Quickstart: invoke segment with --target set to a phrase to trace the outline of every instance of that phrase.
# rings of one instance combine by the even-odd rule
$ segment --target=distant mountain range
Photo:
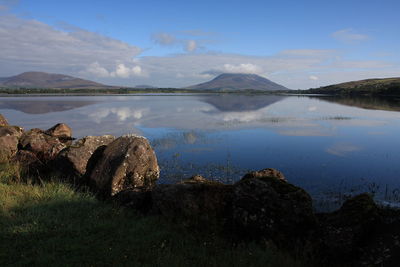
[[[265,78],[255,74],[225,73],[218,76],[210,81],[203,83],[187,87],[187,89],[206,90],[215,90],[228,91],[251,89],[255,90],[272,91],[288,90],[288,88],[273,82]]]
[[[0,87],[35,88],[75,88],[73,89],[82,88],[91,88],[95,89],[104,88],[112,88],[112,86],[102,84],[91,81],[78,78],[66,75],[41,72],[25,72],[15,76],[0,78]]]
[[[301,90],[301,93],[325,94],[342,95],[400,95],[400,78],[384,78],[382,79],[369,79],[342,83],[311,89],[305,90]]]

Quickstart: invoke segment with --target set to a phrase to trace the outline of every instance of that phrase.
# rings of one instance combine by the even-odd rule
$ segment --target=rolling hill
[[[187,87],[187,89],[210,90],[215,90],[230,91],[251,89],[254,90],[273,91],[288,90],[288,88],[273,82],[265,78],[255,74],[246,74],[236,73],[238,74],[230,73],[226,73],[218,76],[212,80],[207,82]]]
[[[400,78],[385,78],[381,79],[370,79],[355,81],[348,82],[326,86],[307,90],[303,90],[303,93],[329,94],[340,95],[400,95]]]
[[[78,78],[66,75],[49,73],[41,72],[25,72],[15,76],[0,78],[0,87],[25,88],[84,88],[91,88],[95,89],[104,88],[111,88],[113,87],[91,81]]]

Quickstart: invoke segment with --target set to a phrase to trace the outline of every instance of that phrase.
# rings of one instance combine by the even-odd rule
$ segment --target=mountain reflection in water
[[[384,97],[362,96],[328,96],[320,97],[312,97],[319,99],[329,102],[337,103],[343,105],[357,107],[365,109],[375,110],[398,111],[400,111],[400,98],[395,96],[393,97]]]
[[[94,104],[97,102],[91,101],[47,101],[43,100],[37,101],[24,100],[20,101],[10,101],[4,100],[6,101],[0,101],[0,109],[11,109],[20,111],[29,114],[42,114],[54,112],[61,112]]]
[[[223,112],[236,111],[234,112],[254,111],[263,108],[280,101],[286,98],[285,96],[273,95],[234,95],[228,94],[230,95],[223,95],[209,96],[201,97],[200,100],[212,105],[220,111]]]

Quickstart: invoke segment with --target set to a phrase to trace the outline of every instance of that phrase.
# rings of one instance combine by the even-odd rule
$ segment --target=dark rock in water
[[[39,129],[33,129],[24,133],[21,137],[19,141],[19,146],[18,144],[20,150],[27,150],[35,154],[38,159],[44,164],[52,160],[57,156],[60,151],[66,147],[57,137],[50,136],[43,131]]]
[[[179,183],[182,184],[189,184],[196,183],[194,184],[203,183],[216,184],[220,184],[222,183],[212,181],[207,179],[200,175],[195,175],[191,177],[190,178],[184,179]]]
[[[18,141],[23,132],[23,128],[16,126],[0,126],[0,162],[5,162],[11,159],[16,153],[18,149]]]
[[[0,115],[0,126],[8,126],[9,125],[7,120],[1,113]]]
[[[246,174],[245,175],[242,179],[243,180],[257,178],[266,178],[268,177],[273,178],[277,178],[283,181],[286,181],[286,179],[283,174],[283,173],[275,169],[271,168],[267,168],[259,171],[253,171]]]
[[[159,177],[159,169],[156,156],[152,148],[146,138],[134,135],[127,135],[118,138],[109,144],[102,153],[97,153],[98,160],[89,160],[86,176],[90,187],[102,197],[109,197],[114,195],[123,190],[134,189],[148,190],[154,186],[155,182]]]
[[[199,175],[178,184],[168,185],[157,185],[151,193],[153,204],[153,212],[160,214],[168,219],[177,220],[188,225],[200,226],[201,229],[206,225],[211,228],[216,227],[223,228],[228,226],[231,222],[231,210],[233,189],[231,185],[227,185],[207,180]]]
[[[64,149],[60,152],[55,160],[54,165],[57,167],[63,177],[76,178],[83,176],[85,174],[88,161],[98,147],[107,145],[116,139],[115,137],[110,135],[105,135],[103,136],[87,136],[77,141],[72,145]]]
[[[245,239],[262,239],[271,240],[278,244],[282,244],[286,245],[306,235],[316,224],[316,219],[313,212],[311,197],[304,190],[285,181],[283,175],[278,171],[271,169],[267,169],[257,172],[252,172],[246,175],[238,182],[234,185],[233,208],[233,218],[237,233]]]
[[[338,211],[324,215],[320,217],[322,233],[318,234],[322,244],[321,252],[329,260],[350,260],[358,258],[360,253],[360,248],[364,246],[376,230],[376,226],[380,223],[379,209],[370,195],[366,194],[361,194],[346,201]]]
[[[58,123],[49,129],[45,131],[46,134],[59,138],[60,141],[68,141],[72,139],[72,129],[67,125],[63,123]]]

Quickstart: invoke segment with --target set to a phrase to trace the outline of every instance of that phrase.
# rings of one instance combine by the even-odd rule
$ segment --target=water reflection
[[[37,101],[27,100],[15,100],[7,99],[0,102],[0,109],[10,109],[20,111],[29,114],[42,114],[54,112],[58,112],[70,110],[90,105],[97,103],[93,101],[49,101],[41,100]]]
[[[388,191],[400,188],[399,172],[400,168],[398,161],[400,157],[400,105],[394,100],[364,98],[360,99],[300,97],[229,95],[190,95],[144,96],[73,97],[47,97],[0,98],[0,112],[14,124],[23,126],[27,129],[37,127],[46,129],[59,122],[65,122],[73,128],[75,136],[112,134],[118,136],[132,132],[144,135],[150,140],[156,151],[161,167],[161,182],[168,182],[198,173],[210,178],[215,178],[224,181],[236,181],[247,171],[271,167],[281,170],[289,181],[303,187],[311,193],[314,198],[324,198],[320,195],[335,189],[335,193],[344,193],[355,188],[365,188],[364,184],[377,184]]]
[[[285,96],[273,95],[219,95],[215,96],[206,96],[199,99],[202,101],[208,103],[215,107],[218,110],[222,112],[233,112],[231,111],[237,112],[254,111],[268,106],[277,102],[281,101],[286,98]]]
[[[360,108],[374,110],[399,111],[400,111],[400,97],[383,97],[363,96],[365,97],[359,96],[328,96],[324,97],[313,97],[324,101],[336,103],[348,106],[358,107]]]

